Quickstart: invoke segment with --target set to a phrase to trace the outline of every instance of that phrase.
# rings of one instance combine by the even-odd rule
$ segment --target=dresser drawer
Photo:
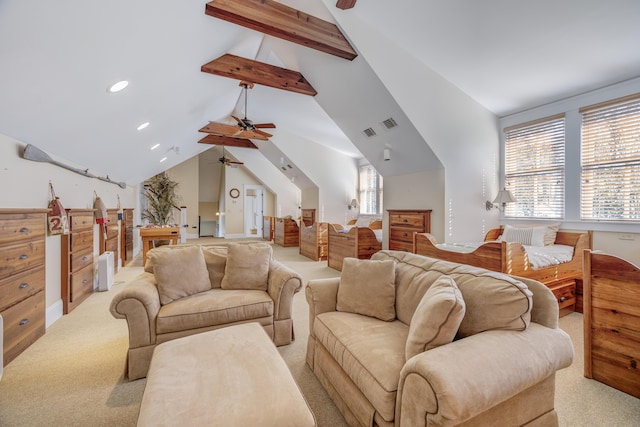
[[[44,289],[45,277],[45,271],[43,267],[39,267],[10,277],[0,281],[0,311]]]
[[[425,226],[425,219],[424,215],[418,214],[405,213],[395,214],[391,213],[389,216],[389,222],[390,226],[397,226],[417,229],[422,230]]]
[[[74,231],[93,230],[94,220],[93,215],[71,215],[71,230]]]
[[[118,251],[118,240],[116,239],[108,239],[106,242],[106,251],[110,251],[115,253],[113,254],[116,255]]]
[[[93,256],[93,248],[91,247],[81,251],[75,252],[71,255],[71,271],[75,272],[83,268],[88,265],[93,264],[94,257]]]
[[[23,301],[1,312],[2,313],[4,324],[4,364],[7,364],[45,333],[45,318],[44,314],[45,296],[45,291],[40,291]]]
[[[17,241],[45,235],[45,223],[43,214],[4,214],[0,215],[0,243],[5,243]]]
[[[93,265],[89,265],[71,275],[71,294],[70,298],[72,302],[77,302],[83,299],[87,296],[93,292]]]
[[[78,232],[71,233],[70,237],[71,245],[71,251],[74,252],[86,247],[93,247],[93,229],[88,231]]]
[[[389,245],[389,249],[392,250],[402,251],[409,252],[413,252],[413,242],[408,243],[410,242],[398,241],[390,240]]]
[[[406,228],[394,227],[390,229],[390,235],[389,237],[390,241],[400,241],[408,243],[413,245],[413,242],[415,230]]]
[[[571,281],[549,287],[558,301],[559,308],[561,309],[573,306],[576,302],[576,286],[575,281],[571,280]]]
[[[28,241],[5,246],[0,249],[0,280],[10,276],[44,264],[45,256],[45,242],[43,238],[38,240]]]
[[[111,224],[107,226],[107,239],[109,239],[116,238],[118,235],[118,229],[117,222],[115,225],[111,225]]]

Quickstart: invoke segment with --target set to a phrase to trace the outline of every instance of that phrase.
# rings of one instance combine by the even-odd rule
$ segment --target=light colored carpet
[[[113,319],[108,310],[111,297],[142,271],[139,256],[131,265],[120,270],[116,276],[116,283],[110,291],[95,293],[71,313],[60,319],[47,330],[46,334],[6,367],[0,385],[0,426],[9,427],[40,426],[135,426],[145,379],[129,382],[123,379],[123,373],[128,333],[125,320]],[[561,426],[610,426],[623,427],[640,425],[640,400],[602,384],[582,377],[582,315],[572,314],[561,319],[561,325],[572,337],[577,353],[572,366],[557,373],[556,407],[559,413]],[[308,331],[308,307],[302,290],[294,297],[294,316],[296,340],[290,345],[278,348],[315,414],[320,427],[340,427],[346,424],[308,367],[304,364]],[[325,262],[315,262],[298,255],[298,248],[284,248],[274,245],[274,257],[302,274],[306,282],[311,279],[339,276],[339,272],[327,267]],[[202,243],[214,243],[208,240]]]

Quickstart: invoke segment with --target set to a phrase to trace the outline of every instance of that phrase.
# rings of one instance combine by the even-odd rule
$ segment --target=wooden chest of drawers
[[[414,233],[421,233],[430,232],[430,218],[431,210],[388,210],[389,216],[389,249],[410,252],[415,252],[413,245]]]
[[[69,234],[62,236],[61,247],[62,266],[61,271],[61,295],[63,303],[63,313],[67,314],[93,293],[94,259],[93,237],[94,221],[94,212],[91,208],[87,210],[71,209],[68,212],[70,228]]]
[[[120,241],[119,240],[118,212],[117,209],[107,209],[107,215],[108,221],[106,224],[106,236],[100,229],[100,248],[99,253],[101,254],[107,251],[113,252],[114,256],[114,271],[117,272]]]
[[[4,322],[3,365],[7,364],[45,333],[45,261],[46,209],[0,209],[0,251],[2,258],[0,265],[0,309]]]
[[[294,247],[299,245],[299,229],[298,225],[296,221],[292,219],[278,218],[275,223],[274,238],[275,244],[286,247]]]

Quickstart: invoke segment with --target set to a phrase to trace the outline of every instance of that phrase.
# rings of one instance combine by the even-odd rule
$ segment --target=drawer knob
[[[28,233],[30,231],[29,228],[25,227],[23,227],[18,231],[21,233]]]
[[[84,261],[85,261],[89,258],[87,256],[83,256],[81,260]]]
[[[406,233],[407,232],[403,233],[403,237],[407,237],[409,235]]]
[[[28,318],[24,318],[26,319],[23,319],[19,322],[19,326],[23,326],[29,323],[29,319]]]
[[[403,219],[404,224],[405,223],[408,222],[408,219],[404,218],[406,219]]]
[[[28,287],[29,286],[28,283],[24,282],[19,285],[19,289],[24,289]]]
[[[87,281],[89,280],[85,279],[81,282],[85,285],[89,282]]]
[[[560,297],[559,301],[562,302],[566,301],[567,298],[565,296],[561,296],[563,297]]]
[[[18,257],[22,260],[28,259],[30,257],[26,254],[23,254]]]

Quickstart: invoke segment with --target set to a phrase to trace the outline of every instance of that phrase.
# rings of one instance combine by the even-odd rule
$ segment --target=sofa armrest
[[[156,340],[156,319],[161,306],[154,275],[146,272],[136,278],[112,298],[110,308],[110,312],[115,318],[126,319],[129,330],[129,349],[155,344]]]
[[[274,320],[292,319],[293,296],[302,288],[302,278],[298,273],[293,270],[274,260],[272,260],[269,267],[268,286],[267,290],[274,303]]]
[[[309,307],[309,332],[312,337],[313,335],[313,323],[316,316],[325,312],[336,311],[338,287],[340,282],[340,278],[336,278],[318,279],[309,281],[306,287],[305,292],[306,299]]]
[[[533,323],[524,331],[493,331],[483,332],[419,354],[408,360],[401,371],[396,408],[396,426],[458,425],[552,376],[558,370],[570,365],[573,358],[573,345],[568,335],[560,329],[552,329]]]

